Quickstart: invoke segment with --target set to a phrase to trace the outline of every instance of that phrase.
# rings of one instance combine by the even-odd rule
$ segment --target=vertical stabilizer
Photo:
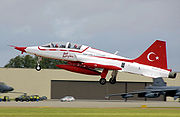
[[[153,78],[153,85],[151,86],[166,86],[166,84],[163,79],[162,77],[157,77],[159,78]]]
[[[156,40],[144,53],[137,58],[136,57],[135,62],[142,64],[156,67],[164,69],[167,69],[167,63],[166,48],[166,42],[164,41]]]

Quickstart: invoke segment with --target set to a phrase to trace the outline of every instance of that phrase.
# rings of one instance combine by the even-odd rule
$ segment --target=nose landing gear
[[[37,64],[36,66],[36,70],[39,71],[41,70],[41,68],[40,64]]]
[[[38,72],[39,71],[41,70],[40,61],[43,59],[40,57],[38,57],[37,64],[35,68]]]

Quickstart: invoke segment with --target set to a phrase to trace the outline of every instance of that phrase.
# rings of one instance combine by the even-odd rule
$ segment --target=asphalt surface
[[[118,100],[78,100],[71,102],[61,102],[58,100],[46,100],[48,101],[34,102],[17,102],[13,101],[9,102],[0,102],[0,107],[38,107],[42,108],[51,107],[69,107],[74,108],[72,107],[87,108],[110,108],[133,107],[180,107],[180,103],[178,102],[172,102],[154,101],[131,101],[133,100],[126,102]],[[146,106],[143,106],[144,105]]]

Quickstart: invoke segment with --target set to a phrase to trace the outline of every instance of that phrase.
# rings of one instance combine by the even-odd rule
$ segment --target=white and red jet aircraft
[[[20,47],[12,46],[16,49],[22,52],[23,53],[24,52],[38,56],[38,57],[42,57],[68,61],[68,64],[58,65],[56,66],[58,67],[69,71],[90,75],[100,75],[101,79],[99,80],[100,84],[104,85],[106,82],[106,76],[109,70],[113,71],[110,78],[109,82],[112,84],[116,83],[116,78],[118,71],[127,72],[131,73],[138,74],[154,78],[161,77],[166,77],[173,78],[177,77],[175,72],[171,72],[172,70],[167,68],[166,46],[166,42],[164,41],[156,40],[144,53],[137,58],[135,59],[130,59],[106,52],[83,45],[74,44],[69,42],[65,43],[58,42],[54,42],[41,46],[24,47]],[[36,70],[40,71],[41,67],[38,60],[36,68]],[[94,69],[97,68],[101,68],[103,69],[102,73]]]

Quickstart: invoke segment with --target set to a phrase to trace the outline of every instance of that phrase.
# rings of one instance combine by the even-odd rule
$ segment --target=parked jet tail
[[[152,86],[166,86],[166,84],[163,79],[162,77],[157,77],[159,78],[153,78],[153,82]]]
[[[167,67],[167,63],[166,48],[166,42],[164,41],[156,40],[144,53],[137,58],[136,57],[135,62],[142,64],[143,64],[156,67],[168,70]]]

